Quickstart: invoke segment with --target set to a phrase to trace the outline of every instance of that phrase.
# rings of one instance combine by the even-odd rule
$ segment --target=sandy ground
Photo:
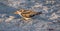
[[[0,31],[60,31],[60,0],[0,0]],[[18,10],[19,9],[29,9],[39,12],[37,11],[41,11],[45,14],[43,14],[33,17],[34,19],[33,20],[29,20],[29,22],[24,22],[24,21],[20,19],[22,18],[18,15],[12,13]]]

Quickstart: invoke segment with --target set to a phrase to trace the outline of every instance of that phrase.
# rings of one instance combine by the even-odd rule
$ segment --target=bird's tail
[[[36,15],[38,15],[42,14],[42,12],[37,12]]]
[[[32,17],[33,17],[33,16],[42,14],[42,12],[38,12],[29,16]]]

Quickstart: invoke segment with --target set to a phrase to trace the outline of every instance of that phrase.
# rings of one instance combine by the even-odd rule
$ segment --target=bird
[[[41,13],[43,12],[38,12],[31,10],[24,9],[20,9],[16,11],[15,10],[14,14],[17,14],[21,16],[24,20],[28,20],[37,15],[43,14]]]

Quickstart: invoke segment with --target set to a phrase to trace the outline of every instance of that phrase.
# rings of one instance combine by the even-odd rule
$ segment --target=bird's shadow
[[[36,16],[35,17],[34,15],[33,20],[38,19],[36,20],[40,20],[41,17],[38,15]]]

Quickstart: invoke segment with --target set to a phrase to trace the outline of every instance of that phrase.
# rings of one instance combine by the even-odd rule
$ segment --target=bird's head
[[[13,13],[16,14],[20,14],[25,11],[22,9],[20,10],[19,10]]]

